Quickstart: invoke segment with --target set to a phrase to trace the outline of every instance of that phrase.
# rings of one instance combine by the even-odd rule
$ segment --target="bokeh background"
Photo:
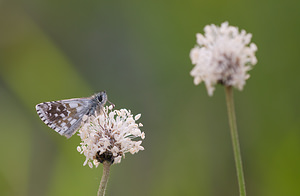
[[[0,152],[0,196],[25,196],[96,195],[102,172],[102,167],[91,169],[87,166],[82,166],[85,158],[77,152],[76,148],[80,141],[77,135],[68,140],[55,132],[42,123],[35,111],[35,105],[40,102],[87,96],[102,90],[106,90],[110,101],[116,104],[116,109],[129,108],[135,114],[141,113],[146,138],[143,144],[146,150],[134,155],[127,155],[119,165],[113,165],[106,195],[138,196],[183,195],[225,196],[239,195],[225,104],[224,88],[218,85],[213,97],[209,97],[203,84],[194,87],[193,78],[188,75],[192,67],[189,57],[189,52],[196,42],[195,34],[202,31],[205,25],[213,23],[220,25],[224,20],[253,34],[252,41],[258,45],[258,63],[250,73],[251,77],[242,92],[234,91],[240,141],[248,195],[281,196],[293,196],[300,195],[300,115],[299,88],[300,54],[300,1],[292,0],[258,0],[246,1],[230,0],[226,1],[180,0],[148,1],[142,0],[0,0],[0,127],[1,131]]]

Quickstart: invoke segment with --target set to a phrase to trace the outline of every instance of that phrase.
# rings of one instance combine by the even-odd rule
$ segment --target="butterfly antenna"
[[[111,104],[114,109],[115,105],[116,104],[114,104],[108,100],[106,101],[110,103],[110,106]]]

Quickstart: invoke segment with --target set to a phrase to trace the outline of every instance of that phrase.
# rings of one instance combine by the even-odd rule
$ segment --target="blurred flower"
[[[257,48],[254,43],[250,43],[252,35],[243,30],[240,33],[237,27],[229,26],[227,22],[223,22],[220,27],[213,25],[207,25],[204,29],[205,34],[203,35],[199,33],[197,35],[197,45],[190,51],[190,57],[192,62],[195,66],[190,73],[194,78],[194,84],[197,85],[203,81],[204,81],[209,95],[212,96],[216,84],[219,83],[228,86],[233,86],[241,90],[245,84],[245,80],[249,78],[248,72],[257,62],[255,55]]]
[[[93,165],[97,166],[104,161],[108,161],[112,164],[113,163],[120,163],[122,157],[125,157],[125,153],[129,152],[133,154],[145,149],[141,145],[142,141],[140,140],[145,138],[145,134],[138,128],[142,126],[142,123],[136,124],[135,120],[136,121],[142,116],[139,114],[133,117],[130,110],[123,109],[117,110],[112,111],[112,107],[105,106],[101,115],[88,117],[86,116],[78,134],[82,139],[81,146],[78,146],[77,149],[80,153],[85,155],[86,159],[83,165],[88,164],[92,169]]]

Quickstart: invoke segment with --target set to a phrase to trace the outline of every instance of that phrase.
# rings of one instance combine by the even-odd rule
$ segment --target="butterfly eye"
[[[101,95],[99,96],[98,97],[98,101],[101,102],[103,101],[103,96]]]

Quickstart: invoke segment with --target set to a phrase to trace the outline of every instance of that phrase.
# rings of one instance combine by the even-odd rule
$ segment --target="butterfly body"
[[[47,102],[41,103],[36,105],[36,110],[39,116],[44,123],[57,132],[61,135],[63,135],[69,138],[75,133],[80,126],[84,115],[88,115],[89,116],[101,113],[101,110],[105,104],[107,100],[107,96],[105,90],[90,97],[82,98],[69,99],[57,101]]]

